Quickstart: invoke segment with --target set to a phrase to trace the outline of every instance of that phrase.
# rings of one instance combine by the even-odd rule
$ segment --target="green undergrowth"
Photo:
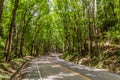
[[[2,60],[0,62],[0,80],[9,80],[9,79],[20,67],[24,62],[32,59],[34,57],[28,56],[27,57],[21,58],[15,58],[11,61],[10,62],[6,62]]]
[[[82,57],[79,55],[75,53],[72,54],[66,53],[63,54],[62,58],[69,61],[79,64],[90,66],[97,68],[104,69],[106,69],[112,72],[120,73],[120,47],[111,46],[103,49],[101,49],[101,51],[98,55],[93,57],[93,58],[90,59],[88,55],[87,55],[83,57]]]
[[[77,52],[71,53],[73,54],[66,52],[62,55],[63,60],[64,59],[65,59],[69,60],[74,57],[79,55],[78,54]]]

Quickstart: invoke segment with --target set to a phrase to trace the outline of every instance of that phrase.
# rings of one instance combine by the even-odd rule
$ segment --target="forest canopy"
[[[94,65],[101,64],[101,62],[106,65],[107,61],[105,60],[112,60],[116,59],[116,64],[120,65],[119,63],[120,61],[120,0],[0,0],[0,60],[4,60],[8,62],[15,58],[19,58],[24,57],[29,55],[32,56],[45,55],[50,53],[48,52],[63,53],[63,58],[69,58],[69,60],[76,60],[77,58],[77,63],[80,59],[88,57],[90,62],[91,60]]]

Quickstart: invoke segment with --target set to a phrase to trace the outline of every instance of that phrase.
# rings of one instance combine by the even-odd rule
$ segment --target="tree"
[[[91,57],[92,49],[92,34],[91,27],[90,16],[91,18],[90,13],[90,4],[89,0],[87,0],[87,4],[88,16],[88,25],[89,37],[89,47],[88,45],[89,53],[90,58]]]
[[[2,16],[3,8],[4,0],[0,0],[0,28],[1,26]]]
[[[17,11],[19,0],[15,0],[14,7],[12,14],[12,17],[9,30],[9,35],[6,41],[5,50],[4,57],[5,55],[5,60],[8,61],[9,61],[9,54],[11,54],[13,43],[13,35],[15,24],[16,13]]]
[[[0,24],[0,47],[1,48],[2,46],[2,49],[0,49],[1,53],[2,53],[5,45],[5,47],[4,56],[5,60],[8,61],[12,58],[18,58],[23,57],[27,55],[35,56],[47,54],[50,52],[62,52],[64,53],[63,57],[65,58],[65,57],[69,56],[70,60],[72,60],[76,58],[76,57],[80,59],[84,57],[87,57],[93,59],[93,60],[97,58],[96,56],[101,56],[104,50],[108,49],[109,47],[104,46],[108,41],[110,46],[110,47],[115,45],[119,43],[120,39],[120,14],[120,0],[0,0],[0,23],[2,22],[2,28]],[[5,44],[5,40],[7,37],[6,44],[6,46]],[[119,52],[115,54],[119,55]],[[2,55],[3,54],[0,54],[1,57]]]

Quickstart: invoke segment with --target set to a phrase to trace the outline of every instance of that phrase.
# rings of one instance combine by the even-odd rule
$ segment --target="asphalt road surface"
[[[89,67],[82,65],[75,64],[71,62],[66,61],[58,58],[58,55],[52,54],[54,55],[46,56],[38,57],[34,59],[27,65],[22,69],[19,76],[16,80],[120,80],[120,75],[118,74],[112,73],[102,69],[97,69]]]

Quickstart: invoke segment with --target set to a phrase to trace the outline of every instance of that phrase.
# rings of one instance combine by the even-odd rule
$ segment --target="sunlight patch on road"
[[[95,77],[95,75],[88,73],[86,74],[85,75],[93,77]]]
[[[54,66],[50,66],[53,67],[62,67],[59,65],[52,65]]]
[[[24,80],[42,80],[40,79],[32,79],[24,78],[26,79],[21,79]]]
[[[65,77],[70,77],[78,75],[79,74],[73,73],[75,74],[71,73],[67,73],[61,72],[59,74],[48,76],[45,78],[42,79],[45,80],[52,80],[59,79],[63,79]]]
[[[102,71],[106,71],[108,70],[102,69],[97,69],[89,67],[87,67],[83,65],[78,65],[80,66],[76,65],[78,66],[70,66],[73,68],[85,70],[89,71],[93,71],[97,72]]]
[[[77,73],[67,73],[59,72],[61,73],[57,75],[66,76],[74,76],[79,74]]]
[[[44,64],[48,63],[52,63],[49,61],[37,61],[37,63],[46,63]]]

